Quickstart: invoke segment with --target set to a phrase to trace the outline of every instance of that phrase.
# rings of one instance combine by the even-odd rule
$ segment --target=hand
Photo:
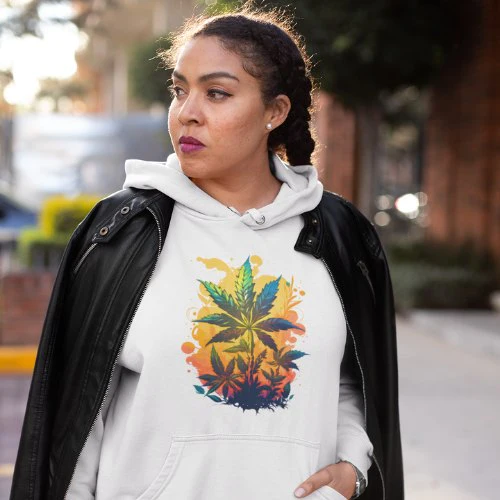
[[[295,491],[295,496],[301,498],[306,496],[323,486],[327,486],[331,487],[349,500],[354,495],[356,486],[356,474],[352,465],[346,462],[341,462],[328,465],[316,472],[300,485]],[[298,491],[301,487],[304,491],[302,494]]]

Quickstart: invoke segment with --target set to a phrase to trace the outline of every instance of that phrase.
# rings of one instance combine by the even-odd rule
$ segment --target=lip
[[[204,148],[206,146],[202,142],[193,137],[189,136],[181,136],[179,140],[180,150],[184,153],[190,153],[198,151]]]
[[[179,140],[179,143],[182,144],[189,144],[199,146],[205,146],[202,142],[193,137],[189,136],[181,136]]]

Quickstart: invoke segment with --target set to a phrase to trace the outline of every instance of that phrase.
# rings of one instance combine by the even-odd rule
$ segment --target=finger
[[[305,481],[301,483],[294,493],[295,496],[301,498],[306,496],[323,486],[327,485],[333,480],[335,464],[331,464],[321,469],[312,475]]]

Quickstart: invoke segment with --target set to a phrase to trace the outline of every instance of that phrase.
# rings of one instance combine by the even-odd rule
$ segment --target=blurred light
[[[10,3],[10,7],[16,8],[17,7],[23,7],[30,3],[31,3],[32,0],[10,0],[9,5]]]
[[[411,218],[415,218],[410,216],[407,214],[412,214],[416,211],[418,215],[419,199],[413,193],[408,193],[396,199],[395,204],[396,208],[402,213],[409,216]]]
[[[428,215],[426,214],[421,214],[417,219],[417,221],[416,221],[421,227],[425,228],[429,226],[430,224],[430,219]]]
[[[3,95],[6,102],[12,105],[30,105],[38,92],[40,88],[39,83],[35,80],[31,80],[27,79],[22,81],[22,84],[15,81],[10,82],[4,89]]]
[[[392,196],[386,195],[382,195],[377,197],[376,201],[376,205],[379,210],[385,210],[390,209],[394,200]]]
[[[55,109],[55,102],[53,98],[49,96],[46,96],[41,98],[37,100],[36,105],[35,107],[37,112],[44,113],[50,113],[54,111]]]
[[[82,51],[86,49],[90,40],[90,37],[85,32],[81,31],[80,31],[78,35],[78,43],[76,49],[78,51]]]
[[[75,11],[74,7],[69,3],[42,3],[38,5],[38,14],[41,20],[45,20],[49,21],[55,18],[60,19],[64,19],[68,20],[74,15]]]
[[[379,226],[386,226],[390,223],[391,219],[390,215],[386,212],[380,211],[375,214],[374,219],[375,224]]]
[[[418,197],[420,206],[424,206],[427,205],[428,199],[428,197],[426,193],[422,192],[419,192],[415,194]]]
[[[77,70],[77,64],[75,58],[76,51],[85,44],[86,38],[81,33],[76,26],[71,23],[59,24],[47,23],[40,26],[43,35],[41,39],[31,35],[17,37],[4,33],[0,38],[0,69],[12,72],[15,85],[10,87],[6,94],[6,100],[10,99],[9,103],[15,103],[29,106],[33,104],[36,94],[33,90],[38,84],[32,83],[45,78],[65,79],[74,75]]]

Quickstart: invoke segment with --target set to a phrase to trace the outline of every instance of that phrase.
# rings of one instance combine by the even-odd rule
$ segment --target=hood
[[[175,153],[168,156],[166,162],[156,162],[131,159],[125,162],[126,179],[123,188],[131,187],[146,189],[157,189],[189,209],[204,215],[216,218],[229,219],[239,218],[241,222],[254,229],[265,229],[294,216],[313,209],[319,204],[323,191],[323,185],[318,179],[317,170],[311,165],[289,166],[285,163],[274,153],[271,157],[275,177],[282,182],[280,190],[275,199],[268,205],[258,208],[251,208],[241,214],[233,207],[228,207],[211,196],[201,189],[184,174],[177,156]]]

